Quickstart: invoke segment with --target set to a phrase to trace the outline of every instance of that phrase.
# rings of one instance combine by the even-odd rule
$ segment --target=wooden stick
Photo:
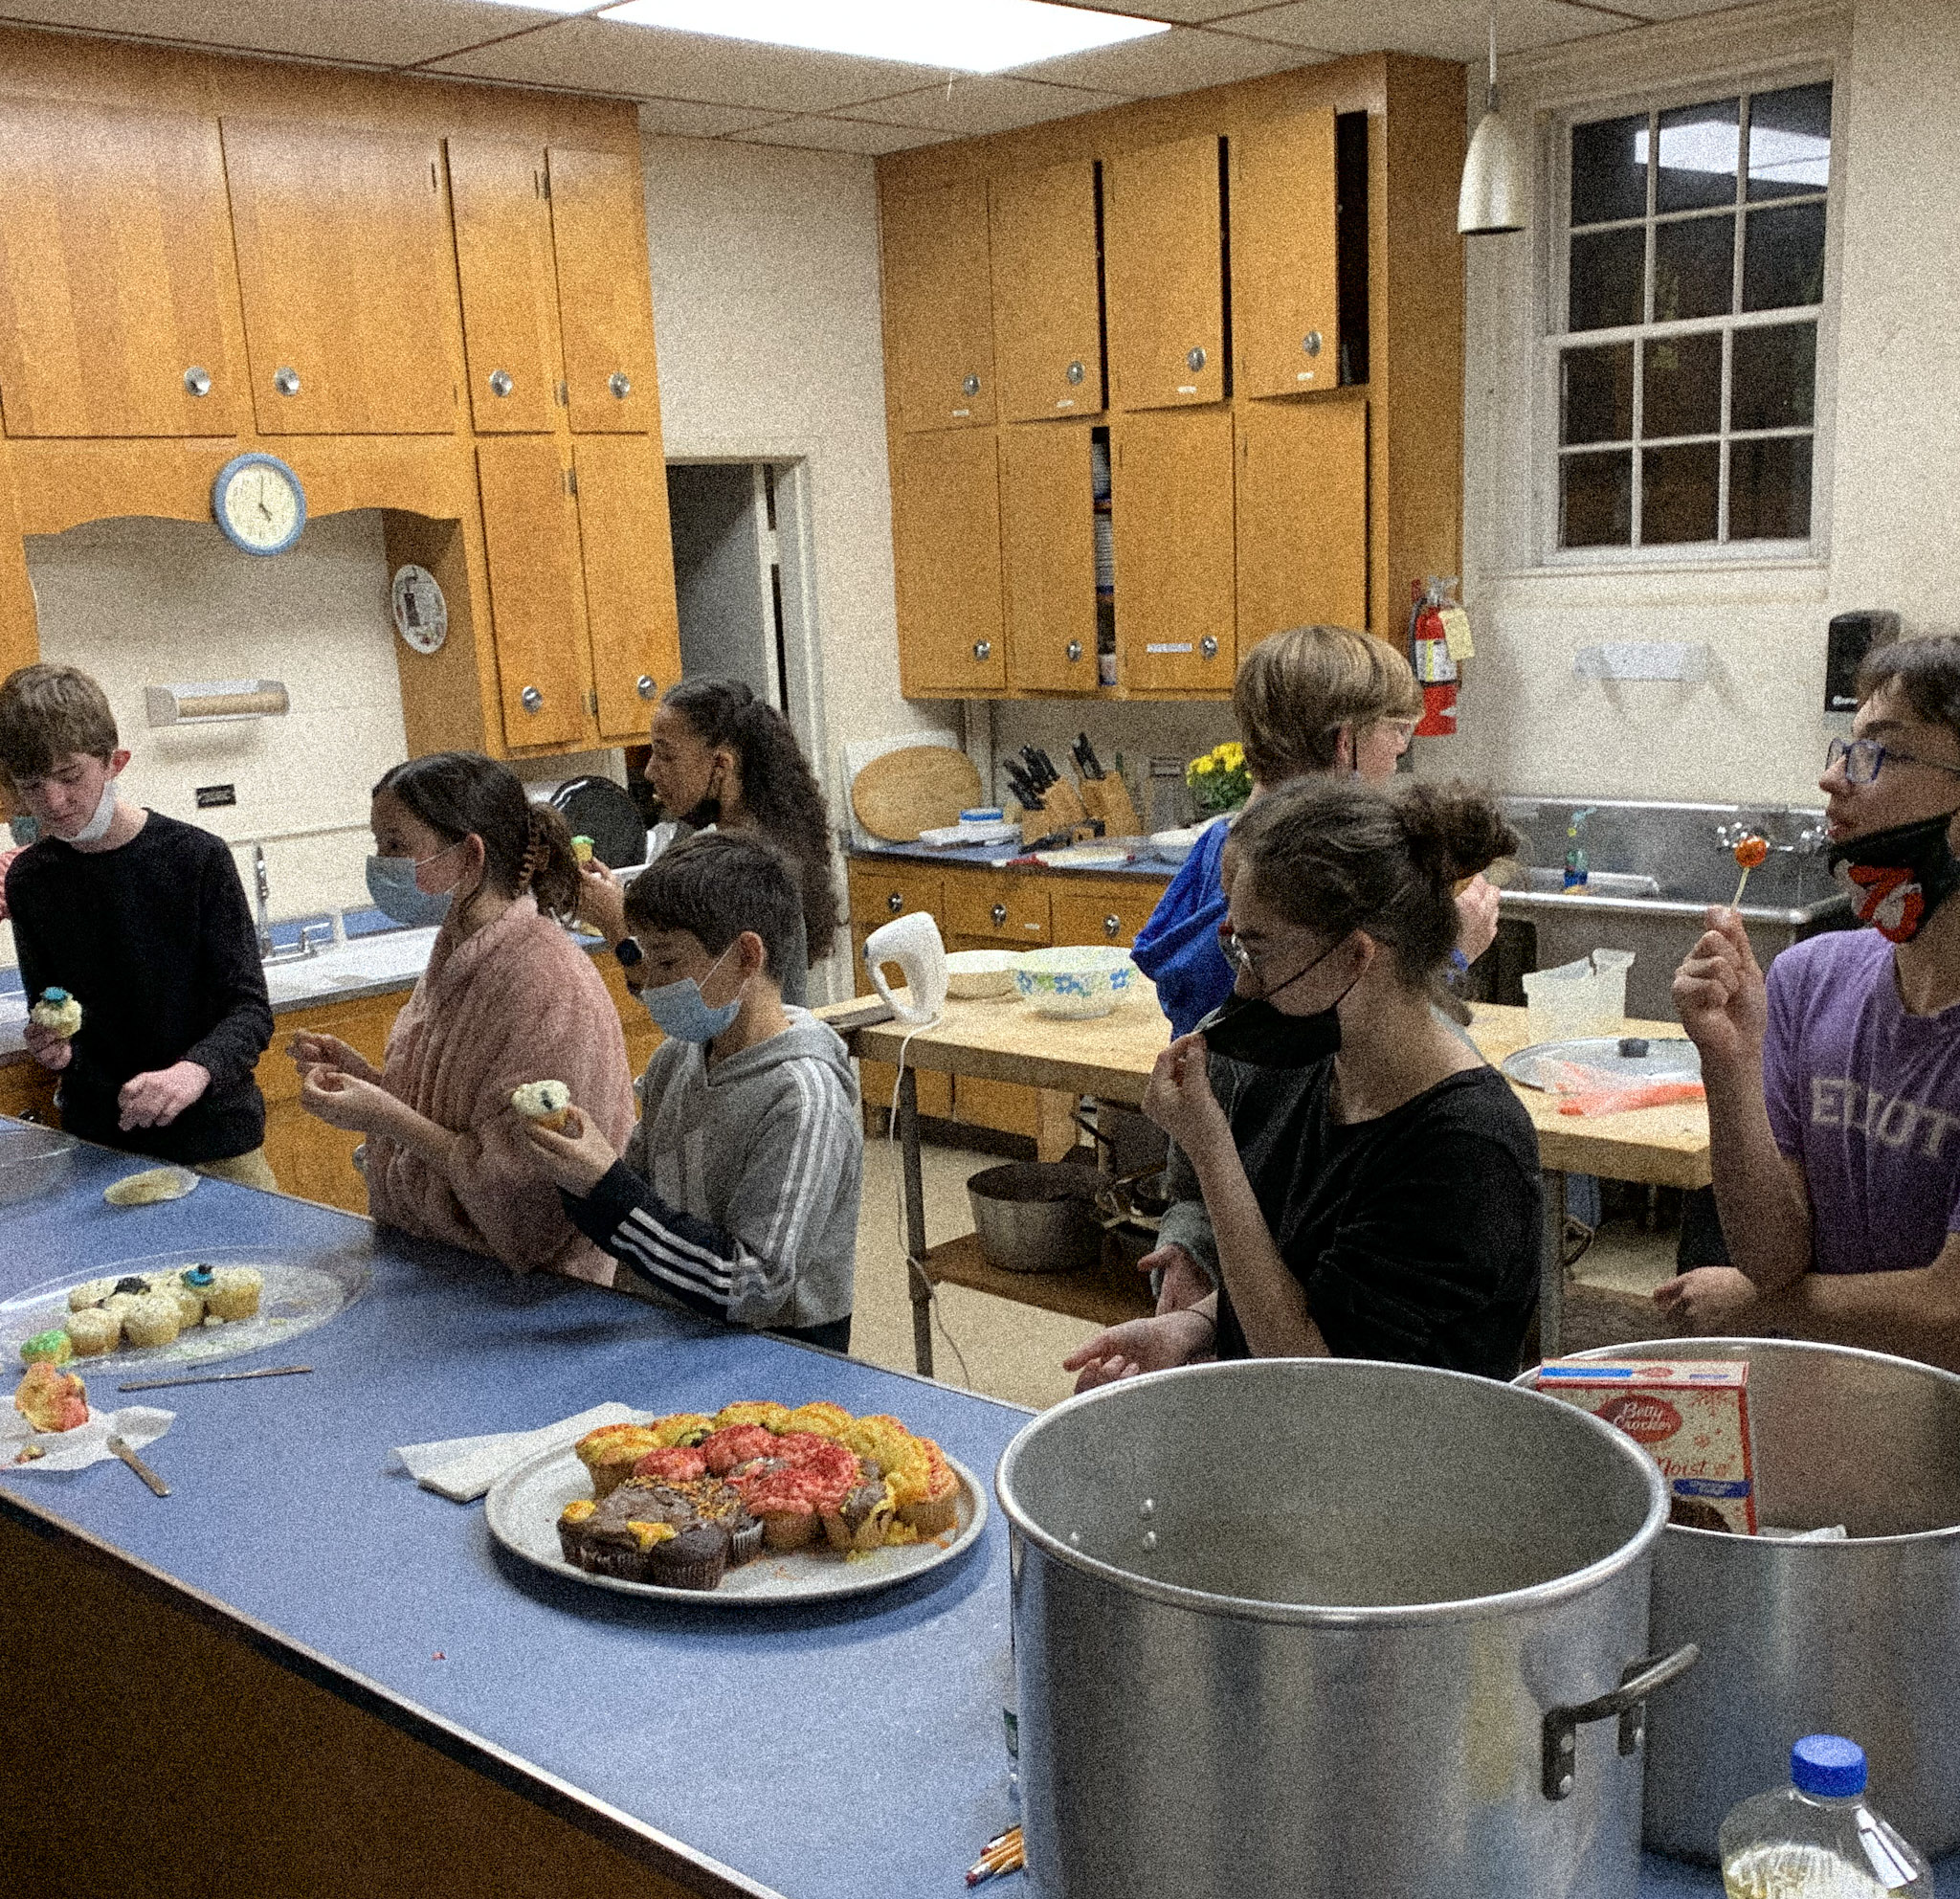
[[[118,1386],[118,1390],[124,1393],[209,1382],[237,1381],[309,1373],[314,1369],[305,1364],[218,1374],[203,1374],[156,1379],[125,1382]]]

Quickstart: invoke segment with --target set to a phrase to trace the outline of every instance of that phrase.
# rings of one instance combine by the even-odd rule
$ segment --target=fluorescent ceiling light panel
[[[603,9],[603,17],[632,24],[981,75],[1168,32],[1168,23],[1029,0],[627,0],[627,4]]]

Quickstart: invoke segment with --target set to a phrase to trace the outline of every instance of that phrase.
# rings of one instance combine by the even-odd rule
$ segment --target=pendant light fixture
[[[1458,225],[1459,235],[1493,235],[1523,230],[1525,221],[1524,166],[1516,141],[1500,113],[1497,76],[1497,16],[1493,3],[1489,28],[1489,61],[1486,110],[1473,136],[1466,158],[1459,192]]]

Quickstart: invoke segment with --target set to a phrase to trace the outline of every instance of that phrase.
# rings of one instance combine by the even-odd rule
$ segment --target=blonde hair
[[[1418,717],[1422,708],[1422,692],[1402,654],[1384,641],[1348,628],[1311,624],[1276,633],[1256,645],[1239,665],[1233,691],[1234,711],[1253,777],[1268,788],[1306,773],[1332,769],[1342,726],[1362,727],[1383,719]]]

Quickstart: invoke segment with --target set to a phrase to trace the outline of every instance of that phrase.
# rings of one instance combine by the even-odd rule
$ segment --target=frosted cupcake
[[[75,1355],[69,1333],[58,1326],[24,1339],[19,1350],[22,1362],[28,1364],[42,1362],[56,1366],[67,1363]]]
[[[145,1348],[165,1345],[173,1341],[183,1328],[178,1303],[168,1290],[147,1294],[134,1300],[122,1316],[122,1329],[131,1347]]]
[[[521,1117],[535,1125],[552,1131],[562,1130],[566,1125],[570,1099],[568,1085],[557,1080],[542,1080],[522,1084],[512,1092],[511,1105]]]
[[[110,1278],[98,1278],[70,1289],[68,1304],[72,1312],[98,1307],[113,1294],[117,1282]]]
[[[78,1357],[98,1355],[113,1351],[121,1340],[121,1319],[97,1306],[72,1314],[65,1329]]]
[[[247,1267],[220,1267],[213,1270],[212,1284],[202,1296],[208,1314],[228,1322],[251,1318],[258,1312],[263,1276],[257,1268]]]
[[[62,988],[49,987],[30,1009],[30,1018],[33,1023],[58,1038],[67,1040],[78,1032],[82,1023],[82,1009],[78,1001]]]

